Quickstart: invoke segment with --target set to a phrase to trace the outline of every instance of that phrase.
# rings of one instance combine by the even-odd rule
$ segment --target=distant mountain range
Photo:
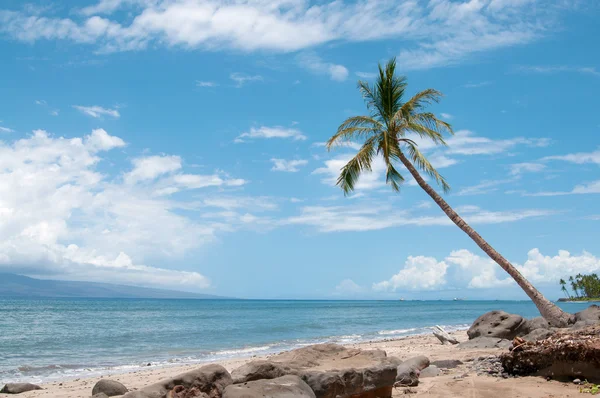
[[[15,274],[0,273],[0,297],[9,297],[22,298],[26,297],[51,298],[67,297],[74,298],[172,298],[201,299],[222,299],[227,297],[168,290],[102,283],[55,280],[37,279]]]

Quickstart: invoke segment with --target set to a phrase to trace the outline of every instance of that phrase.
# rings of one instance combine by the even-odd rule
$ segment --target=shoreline
[[[204,358],[199,357],[195,358],[188,356],[160,360],[152,359],[142,361],[103,366],[81,366],[77,368],[70,368],[75,365],[64,365],[52,364],[38,367],[25,365],[19,367],[19,371],[26,371],[30,369],[56,369],[55,373],[47,374],[20,376],[4,380],[0,378],[0,383],[13,382],[24,382],[42,385],[54,383],[68,382],[77,379],[87,379],[113,377],[125,374],[155,370],[197,367],[215,363],[219,364],[267,358],[278,353],[286,352],[309,345],[327,343],[333,343],[351,347],[401,341],[413,337],[431,335],[433,326],[378,331],[380,338],[361,339],[360,335],[346,335],[332,336],[328,338],[312,338],[303,343],[287,344],[280,342],[271,342],[255,346],[246,346],[238,348],[227,348],[211,352]],[[465,324],[442,326],[451,334],[458,332],[465,332],[470,326]],[[67,371],[63,374],[56,373],[62,369]],[[366,333],[362,336],[371,334]]]
[[[388,356],[394,356],[404,360],[421,355],[427,356],[431,361],[453,359],[464,362],[456,368],[445,370],[441,376],[421,379],[419,386],[410,389],[412,397],[455,397],[470,396],[493,397],[528,397],[567,396],[578,393],[578,386],[553,381],[549,382],[542,378],[528,377],[513,379],[496,378],[485,375],[479,375],[473,369],[474,360],[498,355],[503,349],[461,349],[452,345],[443,345],[431,334],[422,334],[378,341],[342,344],[347,347],[365,349],[384,349]],[[267,359],[274,354],[240,358],[233,358],[229,360],[161,367],[140,368],[134,371],[107,376],[83,377],[66,381],[55,381],[41,384],[42,390],[26,392],[18,396],[28,398],[86,398],[90,396],[92,388],[99,380],[107,378],[121,382],[131,390],[138,389],[210,363],[217,363],[223,366],[230,372],[234,369],[252,360]],[[466,331],[457,331],[449,333],[461,342],[468,340]],[[394,389],[394,397],[406,396],[404,389]],[[0,397],[9,397],[1,393]]]

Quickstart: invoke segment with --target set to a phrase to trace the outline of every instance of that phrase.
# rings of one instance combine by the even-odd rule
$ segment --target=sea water
[[[465,329],[479,316],[488,311],[498,309],[528,317],[540,316],[536,308],[530,301],[321,301],[126,299],[0,299],[0,383],[11,381],[41,382],[125,372],[148,366],[162,366],[213,361],[237,357],[267,354],[323,342],[348,343],[395,338],[431,332],[431,326],[440,325],[449,331]],[[584,308],[580,303],[559,303],[565,309],[574,313]]]

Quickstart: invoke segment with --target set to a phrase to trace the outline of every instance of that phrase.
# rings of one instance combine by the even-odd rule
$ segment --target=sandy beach
[[[420,335],[393,340],[348,344],[349,347],[365,349],[383,349],[390,356],[406,359],[423,354],[433,360],[457,359],[465,362],[456,368],[445,370],[443,375],[422,379],[418,387],[395,389],[394,396],[431,397],[503,397],[528,397],[535,398],[580,396],[579,387],[573,384],[550,381],[537,377],[527,377],[503,379],[484,375],[478,376],[472,365],[472,361],[478,358],[500,353],[502,349],[462,349],[449,345],[441,345],[435,337],[427,335]],[[93,377],[42,384],[43,390],[20,394],[19,397],[32,398],[42,397],[73,398],[91,397],[92,386],[103,377]],[[129,373],[112,375],[109,378],[122,382],[130,389],[137,389],[170,377],[196,368],[203,365],[194,364],[182,366],[143,369]],[[269,357],[241,358],[218,362],[230,371],[251,360]],[[466,331],[452,333],[460,341],[467,341]]]

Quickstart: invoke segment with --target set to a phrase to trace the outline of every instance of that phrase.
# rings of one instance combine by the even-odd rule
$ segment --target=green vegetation
[[[582,387],[580,389],[580,393],[588,393],[592,395],[596,395],[600,394],[600,386],[596,384],[591,384],[586,381]]]
[[[417,183],[432,199],[450,219],[456,225],[464,232],[493,260],[513,278],[535,304],[544,318],[552,325],[558,327],[567,327],[572,317],[544,297],[511,263],[498,252],[461,217],[421,175],[421,171],[429,176],[445,192],[449,191],[450,187],[446,180],[442,177],[419,148],[419,143],[428,141],[435,145],[446,146],[444,134],[453,134],[452,126],[437,118],[435,114],[425,109],[441,100],[442,93],[434,89],[427,89],[417,93],[409,99],[406,94],[408,85],[406,77],[396,74],[396,60],[392,59],[384,66],[380,64],[377,76],[373,85],[363,81],[358,81],[358,88],[366,104],[369,114],[351,117],[345,120],[327,143],[327,148],[330,149],[359,141],[362,145],[354,157],[342,168],[337,183],[346,195],[352,193],[361,173],[371,171],[374,158],[378,156],[382,157],[386,167],[386,182],[394,191],[398,192],[405,179],[402,174],[406,169]]]
[[[597,274],[593,273],[594,274],[585,275],[577,274],[575,277],[571,276],[568,279],[569,284],[573,293],[572,295],[567,288],[567,281],[560,279],[559,284],[561,285],[561,289],[569,300],[583,301],[594,300],[600,300],[600,279]]]

